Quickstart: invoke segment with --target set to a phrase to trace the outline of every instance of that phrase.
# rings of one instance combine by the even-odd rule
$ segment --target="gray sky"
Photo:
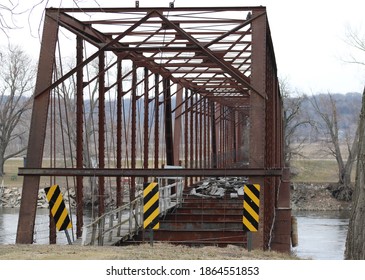
[[[346,28],[349,26],[365,36],[365,26],[363,14],[365,10],[365,0],[349,0],[345,1],[329,0],[308,0],[304,1],[292,0],[227,0],[223,1],[209,0],[194,1],[190,0],[175,0],[175,6],[256,6],[261,5],[267,7],[268,16],[279,74],[280,77],[285,77],[293,88],[300,92],[310,94],[324,92],[341,93],[354,92],[362,92],[365,82],[365,66],[360,66],[344,62],[354,51],[345,41]],[[27,52],[37,59],[39,54],[39,46],[38,30],[44,5],[36,7],[31,14],[30,18],[31,24],[28,24],[28,17],[24,15],[15,16],[16,24],[24,28],[9,30],[10,43],[22,45]],[[80,6],[88,7],[100,5],[105,6],[117,6],[121,3],[126,7],[134,7],[136,0],[96,0],[85,0],[80,2]],[[167,7],[172,0],[140,0],[140,6],[162,6]],[[49,0],[48,6],[58,7],[62,1],[62,7],[70,7],[75,6],[72,0]],[[20,1],[19,10],[39,2],[39,0]],[[0,34],[0,41],[4,44],[6,38],[4,34]],[[365,61],[365,54],[359,53],[360,57]]]

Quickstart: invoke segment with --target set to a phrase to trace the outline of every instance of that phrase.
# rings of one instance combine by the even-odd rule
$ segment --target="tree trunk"
[[[0,157],[0,177],[1,177],[5,174],[4,169],[5,159],[4,161],[2,157]]]
[[[350,219],[346,243],[345,257],[346,259],[365,260],[365,190],[365,90],[364,90],[362,102],[362,108],[360,117],[359,130],[359,139],[358,160],[357,164],[356,173],[355,188],[353,196],[353,202],[352,213]]]

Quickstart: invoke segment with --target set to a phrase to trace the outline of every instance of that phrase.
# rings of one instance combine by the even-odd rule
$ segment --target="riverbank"
[[[340,201],[333,197],[329,188],[330,184],[326,183],[292,183],[291,190],[291,206],[292,210],[303,211],[334,211],[351,210],[351,202]]]
[[[20,207],[21,195],[21,187],[3,187],[0,191],[0,207],[15,208]],[[76,196],[74,190],[70,189],[69,192],[65,190],[62,190],[64,200],[67,206],[71,206],[73,209],[76,205],[76,199],[75,201]],[[48,203],[44,189],[39,189],[38,196],[37,204],[37,208],[48,208]]]
[[[291,188],[291,206],[293,210],[326,211],[349,210],[351,209],[351,202],[338,201],[331,194],[328,183],[292,183]],[[21,194],[21,188],[15,187],[4,187],[0,192],[0,207],[4,207],[15,208],[20,206]],[[65,190],[64,193],[64,199],[67,206],[75,207],[76,203],[74,190],[70,190],[69,196]],[[48,203],[43,189],[39,190],[37,205],[38,208],[48,208]]]
[[[93,247],[58,245],[0,245],[0,259],[34,259],[43,260],[50,259],[54,260],[69,259],[81,260],[90,259],[98,259],[102,260],[111,259],[190,259],[188,260],[201,259],[279,259],[283,260],[298,259],[294,254],[282,254],[274,252],[269,252],[255,251],[249,252],[241,247],[229,246],[227,248],[209,247],[195,248],[156,243],[152,248],[149,244],[144,244],[139,246],[117,247]],[[329,210],[334,211],[350,209],[350,203],[341,202],[332,197],[327,184],[308,184],[292,183],[291,195],[292,209],[295,211],[309,210],[310,211],[324,211]],[[20,193],[18,188],[11,188],[4,192],[8,207],[16,208],[20,201]],[[47,208],[48,204],[41,189],[38,199],[38,208]]]

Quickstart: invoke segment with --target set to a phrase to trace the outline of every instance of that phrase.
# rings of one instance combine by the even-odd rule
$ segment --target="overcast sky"
[[[363,34],[365,42],[365,18],[363,14],[365,10],[365,0],[349,0],[345,1],[329,0],[308,0],[304,1],[294,0],[226,0],[222,1],[208,0],[193,1],[189,0],[175,0],[175,6],[256,6],[261,5],[267,7],[268,16],[279,74],[279,76],[287,79],[292,87],[300,92],[311,94],[326,92],[338,93],[357,92],[362,92],[365,82],[365,66],[360,66],[343,62],[355,51],[346,42],[346,28],[350,27],[357,30],[359,34]],[[9,30],[10,43],[22,45],[27,52],[37,59],[39,54],[39,47],[38,28],[44,5],[36,8],[32,13],[30,18],[32,29],[30,33],[27,16],[23,15],[16,16],[16,24],[24,28]],[[84,0],[80,5],[85,7],[98,5],[105,6],[115,6],[122,5],[126,7],[134,7],[136,0]],[[161,6],[167,7],[172,0],[140,0],[140,7]],[[48,6],[58,7],[61,1],[63,7],[74,7],[73,0],[49,0]],[[33,2],[38,4],[39,0],[20,1],[18,11],[25,5],[29,8]],[[5,34],[0,34],[0,42],[7,43]]]

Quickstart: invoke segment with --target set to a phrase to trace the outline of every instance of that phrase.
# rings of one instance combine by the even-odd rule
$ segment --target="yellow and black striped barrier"
[[[259,221],[259,216],[260,194],[260,185],[256,184],[246,184],[244,187],[244,195],[243,210],[244,208],[243,215],[243,229],[248,231],[250,232],[254,232],[258,231]]]
[[[52,215],[54,219],[56,227],[59,231],[65,231],[69,244],[71,244],[71,241],[67,231],[67,229],[72,228],[72,224],[66,207],[63,198],[62,194],[58,185],[54,185],[52,186],[44,189],[46,194],[47,199],[49,203],[49,207]]]
[[[154,182],[150,183],[145,183],[144,185],[143,196],[143,215],[144,221],[143,225],[144,229],[148,229],[147,228],[155,230],[159,229],[159,191],[158,184]]]

